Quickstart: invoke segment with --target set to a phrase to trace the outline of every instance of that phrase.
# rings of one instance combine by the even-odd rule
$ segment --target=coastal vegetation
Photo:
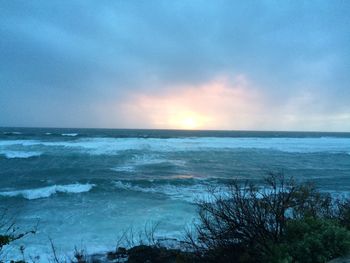
[[[235,181],[224,189],[219,188],[209,189],[209,197],[197,202],[198,218],[186,232],[183,240],[177,242],[177,246],[172,247],[156,238],[154,234],[157,228],[149,228],[144,238],[140,238],[136,243],[130,235],[123,235],[124,239],[129,241],[129,246],[123,247],[118,245],[117,249],[104,255],[87,255],[83,252],[76,249],[71,262],[128,262],[135,263],[151,262],[155,263],[166,262],[182,263],[189,262],[227,262],[248,263],[253,262],[290,263],[294,262],[307,263],[318,263],[327,262],[333,259],[347,255],[350,251],[350,200],[343,197],[334,197],[328,193],[320,192],[313,184],[297,182],[290,178],[286,178],[283,174],[270,174],[262,184],[254,184],[250,182],[243,183]],[[2,223],[0,237],[0,250],[33,231],[17,234],[13,223],[8,228]],[[56,263],[61,261],[56,254],[53,242],[51,243],[54,256],[52,261]],[[22,263],[26,260],[23,255]]]
[[[35,234],[36,232],[37,226],[31,230],[23,232],[20,232],[18,228],[16,226],[15,222],[12,218],[7,216],[7,210],[2,210],[0,214],[0,262],[3,262],[6,257],[6,256],[3,255],[3,249],[8,246],[12,243],[23,238],[24,237],[31,234]],[[23,263],[25,263],[24,250],[25,250],[24,246],[20,246],[19,250],[22,258],[22,260],[16,261],[11,260],[10,262]]]
[[[291,179],[287,179],[281,174],[272,174],[266,178],[263,187],[248,183],[244,185],[234,182],[227,193],[220,191],[212,191],[210,200],[198,202],[199,223],[195,224],[195,238],[190,238],[192,244],[204,259],[208,262],[324,262],[346,254],[350,248],[350,234],[349,230],[350,210],[350,204],[349,200],[338,198],[332,198],[330,194],[319,192],[313,184],[297,183]]]

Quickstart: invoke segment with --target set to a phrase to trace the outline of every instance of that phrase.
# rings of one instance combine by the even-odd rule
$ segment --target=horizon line
[[[152,131],[150,130],[161,131],[175,131],[194,132],[198,132],[202,131],[206,132],[279,132],[286,133],[290,132],[301,133],[350,133],[350,131],[328,131],[306,130],[259,130],[241,129],[243,130],[237,129],[187,129],[165,128],[115,128],[87,127],[60,127],[54,126],[48,127],[40,126],[36,127],[20,126],[0,126],[0,129],[8,129],[6,128],[14,129],[18,128],[19,129],[77,129],[84,130],[82,129],[91,130],[143,130]]]

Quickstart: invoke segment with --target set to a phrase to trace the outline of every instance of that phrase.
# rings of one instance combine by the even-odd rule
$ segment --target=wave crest
[[[24,198],[30,200],[42,198],[47,198],[51,196],[52,195],[59,193],[79,193],[88,192],[96,185],[92,184],[83,184],[75,183],[77,184],[60,185],[56,185],[45,187],[33,189],[29,189],[12,191],[8,191],[0,192],[0,196],[11,197],[21,196]]]
[[[65,136],[69,136],[73,137],[78,136],[78,133],[63,133],[60,135]]]
[[[13,151],[2,151],[4,152],[0,152],[0,155],[5,155],[5,157],[9,159],[18,158],[26,158],[37,157],[43,154],[41,153],[43,152],[27,151],[29,152]]]
[[[162,194],[174,200],[181,200],[186,201],[191,203],[195,202],[199,200],[208,200],[210,196],[208,190],[209,186],[206,184],[184,185],[173,185],[169,184],[159,185],[142,186],[133,184],[129,182],[116,181],[114,184],[117,189],[154,194]]]

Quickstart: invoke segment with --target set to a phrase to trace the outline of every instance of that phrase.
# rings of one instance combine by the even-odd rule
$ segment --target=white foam
[[[37,157],[43,154],[41,153],[43,152],[27,151],[28,152],[22,151],[0,151],[0,155],[5,155],[5,157],[9,159],[16,158],[26,158]]]
[[[0,146],[11,146],[18,145],[27,146],[31,146],[40,144],[40,141],[36,140],[0,140]]]
[[[134,171],[137,167],[141,167],[145,166],[154,165],[168,164],[176,166],[181,166],[181,167],[185,166],[186,162],[182,160],[175,160],[163,158],[161,156],[154,154],[140,154],[142,155],[137,155],[133,156],[130,160],[123,164],[115,167],[111,168],[112,171],[121,171],[130,172]]]
[[[147,153],[149,154],[143,154],[135,155],[124,165],[123,166],[133,167],[142,166],[154,165],[165,164],[172,164],[176,166],[183,166],[187,163],[186,162],[181,160],[175,160],[164,158],[164,156],[159,155],[155,154],[151,154]],[[117,169],[120,167],[116,167]]]
[[[12,191],[8,191],[0,192],[0,195],[3,196],[11,197],[20,196],[24,197],[26,199],[30,200],[49,197],[54,194],[61,192],[62,193],[81,193],[90,191],[95,185],[93,184],[81,184],[75,183],[77,184],[60,185],[56,185],[45,187],[33,189],[29,189]]]
[[[118,172],[133,172],[135,170],[135,166],[131,165],[120,165],[122,166],[113,167],[115,168],[110,168],[110,170]]]
[[[70,136],[74,137],[78,135],[78,133],[63,133],[60,135],[65,136]]]
[[[204,137],[200,138],[173,138],[169,139],[147,138],[90,138],[67,142],[54,142],[42,143],[45,145],[73,147],[80,147],[88,150],[93,154],[116,154],[120,151],[129,150],[148,150],[162,152],[185,151],[197,151],[219,149],[265,149],[289,152],[311,153],[318,152],[343,153],[348,151],[350,147],[350,138],[225,138]]]
[[[181,200],[189,202],[194,202],[197,200],[205,200],[209,199],[210,195],[208,191],[209,186],[205,184],[185,185],[179,185],[177,186],[169,184],[160,185],[144,186],[134,185],[128,182],[116,181],[115,184],[116,188],[126,190],[146,193],[161,194],[165,195],[174,200]]]
[[[132,150],[146,150],[156,152],[174,152],[187,151],[220,150],[250,149],[263,150],[274,150],[293,153],[311,153],[324,152],[337,154],[338,153],[349,153],[350,145],[350,138],[325,137],[317,138],[230,138],[208,137],[184,138],[172,138],[168,139],[150,138],[100,138],[84,138],[71,141],[49,141],[23,140],[10,140],[0,141],[0,146],[22,145],[24,146],[41,145],[49,147],[67,147],[92,154],[101,155],[101,154],[116,155],[121,151]],[[72,134],[66,136],[76,136],[79,134]]]
[[[7,131],[3,132],[3,134],[8,135],[20,135],[23,133],[15,131],[13,132],[5,132]]]

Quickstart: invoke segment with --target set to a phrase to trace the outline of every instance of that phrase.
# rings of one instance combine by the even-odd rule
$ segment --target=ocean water
[[[47,262],[47,255],[51,253],[48,242],[49,238],[53,240],[59,253],[63,255],[71,255],[75,246],[86,249],[88,253],[100,252],[115,248],[118,239],[123,231],[130,228],[143,229],[145,224],[158,223],[158,236],[181,238],[185,229],[196,218],[195,200],[207,197],[207,188],[213,186],[223,186],[234,179],[243,180],[253,180],[259,183],[268,171],[282,171],[287,175],[301,181],[312,180],[323,191],[346,194],[350,191],[350,133],[263,132],[229,131],[181,131],[157,130],[58,129],[0,128],[0,208],[8,210],[8,215],[15,219],[17,226],[22,230],[32,229],[39,221],[37,234],[29,236],[19,242],[7,252],[10,256],[17,253],[16,247],[22,244],[26,246],[26,255],[41,255],[41,262]]]

